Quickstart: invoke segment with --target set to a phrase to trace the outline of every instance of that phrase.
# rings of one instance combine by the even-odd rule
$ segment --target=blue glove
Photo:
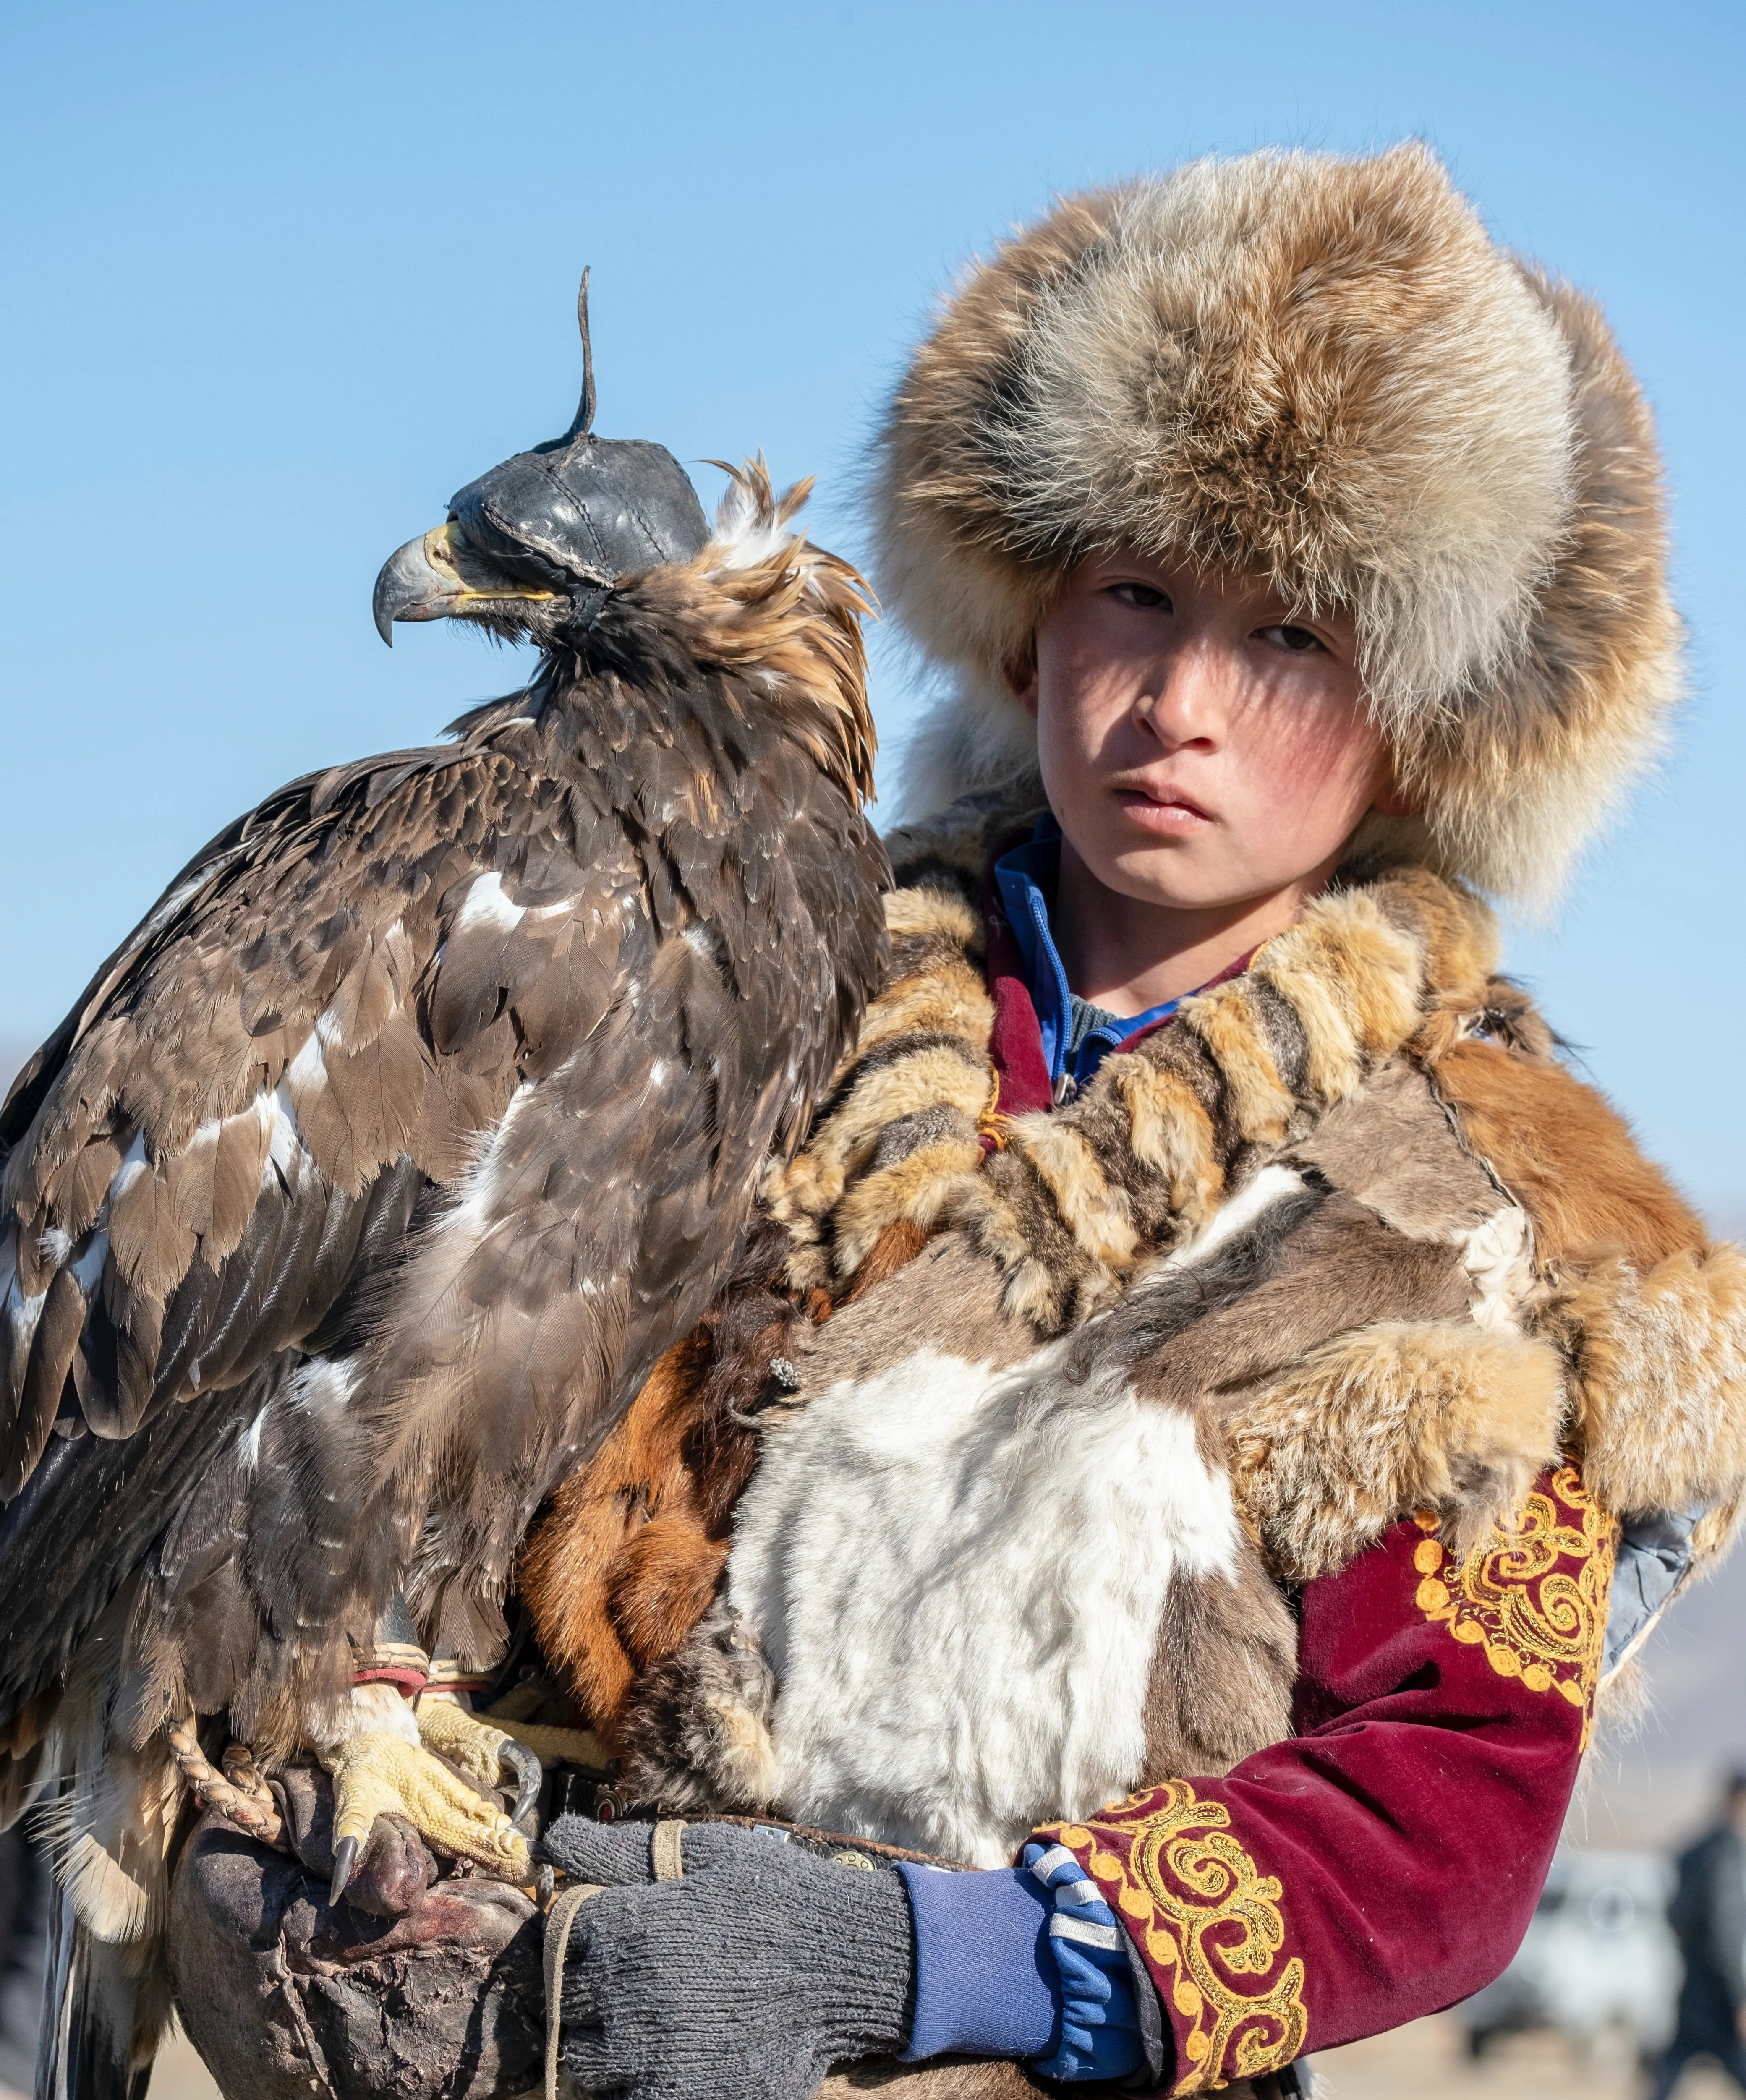
[[[1124,2076],[1140,2068],[1146,2058],[1122,1929],[1070,1852],[1033,1843],[1017,1868],[955,1873],[902,1863],[898,1869],[908,1886],[915,1931],[915,2005],[904,2060],[915,2061],[946,2053],[1019,2058],[1052,2080],[1106,2079]]]

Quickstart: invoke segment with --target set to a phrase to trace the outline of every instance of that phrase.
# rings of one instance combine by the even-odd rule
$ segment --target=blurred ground
[[[186,2037],[176,2033],[157,2058],[149,2089],[150,2100],[219,2100],[218,2089]],[[28,2100],[28,2096],[0,2080],[0,2100]]]
[[[150,2100],[218,2100],[218,2089],[187,2038],[178,2032],[158,2058],[150,2089]]]
[[[1316,2071],[1331,2089],[1328,2100],[1637,2100],[1642,2085],[1626,2060],[1590,2063],[1550,2036],[1523,2036],[1497,2045],[1477,2067],[1468,2061],[1462,2031],[1449,2015],[1441,2015],[1347,2049],[1327,2052],[1314,2059]],[[187,2041],[178,2035],[161,2056],[150,2088],[150,2100],[217,2100],[217,2089]],[[1693,2071],[1679,2089],[1676,2100],[1739,2100],[1732,2085],[1715,2071]],[[1,2086],[0,2100],[20,2100]]]
[[[1464,2032],[1453,2016],[1444,2014],[1343,2049],[1325,2052],[1313,2059],[1315,2070],[1329,2089],[1328,2100],[1638,2100],[1645,2083],[1627,2055],[1589,2059],[1550,2034],[1515,2037],[1494,2044],[1478,2065],[1468,2059]],[[1677,2090],[1676,2100],[1738,2100],[1737,2089],[1717,2071],[1692,2070]],[[152,2100],[167,2100],[154,2086]]]

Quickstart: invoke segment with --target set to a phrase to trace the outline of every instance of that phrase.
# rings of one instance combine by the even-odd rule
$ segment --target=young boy
[[[893,977],[805,1151],[775,1192],[797,1281],[825,1286],[842,1306],[780,1380],[794,1392],[739,1503],[717,1613],[624,1664],[655,1690],[586,1693],[641,1798],[754,1811],[977,1865],[856,1873],[767,1834],[692,1825],[679,1878],[646,1827],[559,1824],[551,1856],[605,1893],[564,1912],[563,2058],[583,2089],[681,2100],[808,2093],[845,2058],[981,2059],[927,2075],[981,2089],[1023,2061],[1051,2077],[1293,2093],[1303,2055],[1455,2002],[1502,1969],[1532,1914],[1588,1738],[1595,1692],[1690,1567],[1726,1540],[1746,1464],[1746,1268],[1704,1234],[1501,978],[1479,890],[1544,898],[1647,752],[1679,680],[1648,417],[1594,307],[1497,249],[1430,153],[1410,145],[1367,161],[1263,153],[1065,202],[967,280],[912,362],[884,435],[881,589],[957,684],[919,743],[924,806],[950,810],[896,836]],[[586,1646],[541,1590],[537,1555],[529,1585],[549,1652]]]

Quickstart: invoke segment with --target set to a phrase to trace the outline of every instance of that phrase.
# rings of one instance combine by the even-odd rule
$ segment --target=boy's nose
[[[1194,647],[1172,651],[1137,695],[1134,711],[1136,721],[1168,749],[1215,746],[1222,736],[1226,712],[1227,682],[1221,673],[1224,667],[1211,660],[1206,649]]]

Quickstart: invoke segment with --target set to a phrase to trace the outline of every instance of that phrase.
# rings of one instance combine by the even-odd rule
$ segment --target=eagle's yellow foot
[[[533,1877],[527,1839],[500,1807],[483,1797],[412,1736],[411,1715],[403,1705],[391,1727],[369,1727],[368,1712],[355,1713],[354,1722],[363,1723],[321,1754],[334,1782],[334,1866],[330,1899],[338,1901],[379,1814],[402,1815],[437,1850],[472,1861],[492,1877],[524,1885]],[[487,1785],[496,1780],[495,1769],[485,1776]]]
[[[417,1723],[421,1742],[483,1785],[496,1785],[505,1768],[515,1774],[518,1797],[511,1820],[523,1827],[537,1800],[543,1770],[562,1761],[587,1766],[603,1766],[606,1758],[597,1738],[589,1732],[541,1726],[474,1713],[450,1696],[426,1694],[417,1704]]]

